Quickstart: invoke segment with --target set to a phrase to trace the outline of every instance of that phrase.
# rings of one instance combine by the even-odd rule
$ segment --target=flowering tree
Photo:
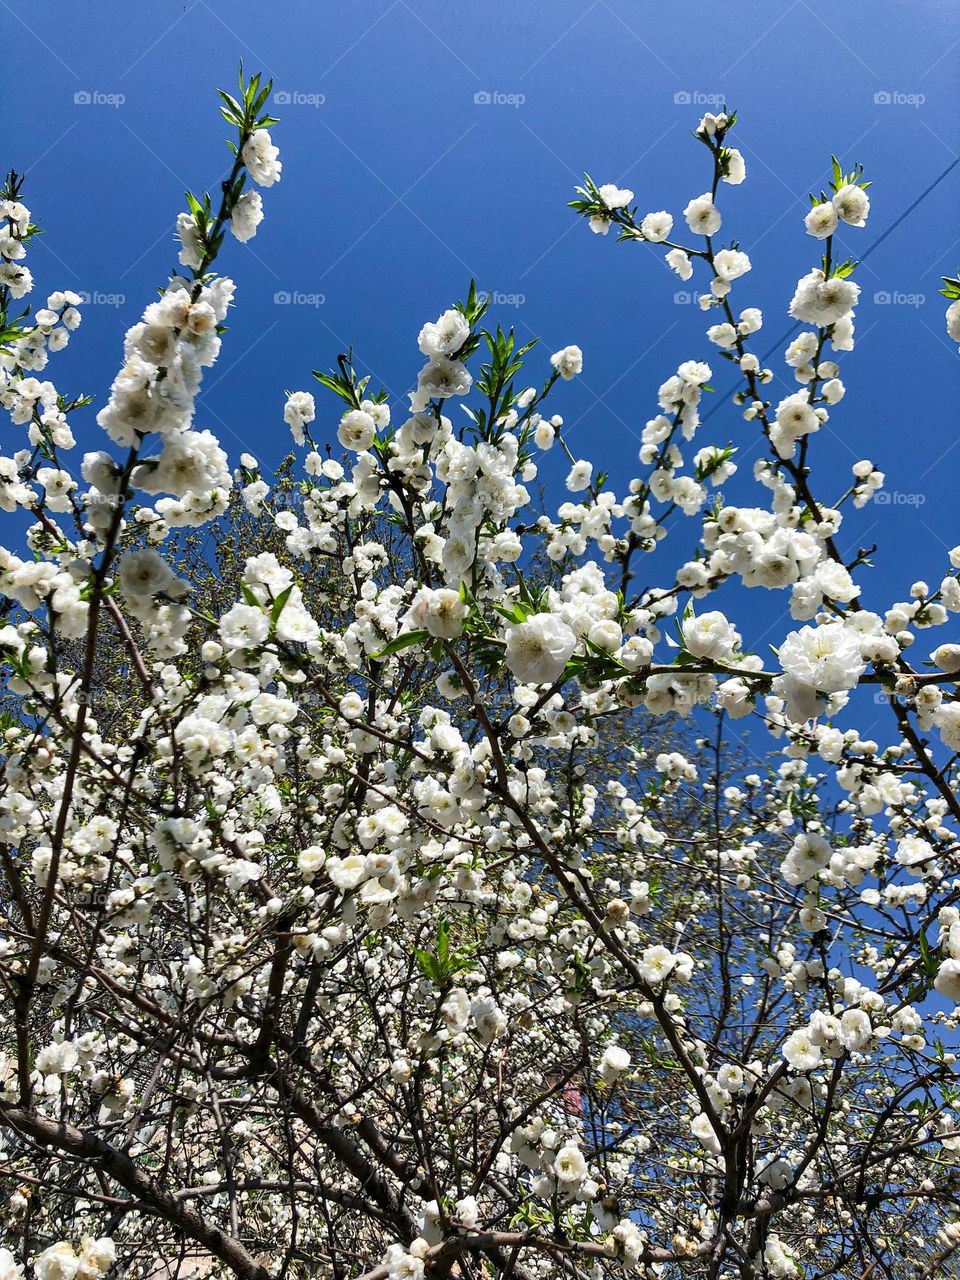
[[[722,186],[745,178],[729,115],[705,116],[696,131],[708,154],[707,192],[687,203],[680,238],[668,212],[637,213],[631,192],[586,180],[572,205],[596,232],[663,245],[681,279],[702,273],[708,340],[737,372],[743,420],[763,441],[754,507],[724,500],[736,450],[704,439],[698,408],[712,371],[689,359],[660,386],[635,475],[621,493],[569,451],[552,399],[583,365],[575,345],[544,360],[508,332],[487,329],[477,290],[419,332],[423,363],[408,408],[397,414],[345,356],[319,381],[338,405],[340,464],[309,391],[286,397],[298,466],[271,489],[245,454],[234,471],[215,436],[194,426],[194,400],[220,349],[234,284],[212,270],[227,236],[249,240],[281,168],[263,111],[270,87],[242,77],[238,96],[221,93],[234,159],[216,200],[191,196],[177,223],[182,268],[126,335],[122,366],[96,418],[108,445],[70,471],[71,419],[87,405],[37,376],[79,323],[78,296],[57,291],[32,316],[13,305],[33,288],[25,258],[36,230],[15,173],[1,195],[2,403],[25,438],[0,464],[0,505],[27,514],[26,547],[0,552],[7,706],[0,814],[0,1004],[6,1031],[0,1069],[1,1280],[94,1280],[96,1276],[419,1277],[899,1277],[952,1275],[960,1252],[960,1104],[954,1058],[960,989],[959,643],[912,644],[960,610],[960,553],[880,614],[861,604],[867,557],[849,551],[857,515],[884,480],[869,461],[817,487],[814,436],[845,395],[836,357],[854,347],[855,263],[836,261],[834,230],[867,221],[867,183],[835,162],[831,192],[813,196],[805,227],[823,252],[788,304],[801,329],[784,354],[799,389],[774,405],[765,396],[773,375],[749,348],[763,317],[731,300],[750,258],[720,243]],[[768,661],[752,651],[741,586],[788,592],[793,628]],[[540,451],[567,450],[571,497],[551,515],[530,513]],[[686,750],[648,749],[640,724],[693,714]],[[886,737],[867,741],[854,725],[865,685],[888,704]],[[235,538],[218,574],[183,541],[212,526]],[[730,721],[756,719],[747,755],[730,745]],[[950,281],[947,329],[960,341],[960,282]]]

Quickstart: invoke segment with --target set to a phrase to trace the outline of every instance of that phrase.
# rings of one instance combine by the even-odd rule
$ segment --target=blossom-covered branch
[[[818,466],[816,433],[846,413],[841,360],[853,359],[857,263],[840,257],[838,234],[864,227],[871,209],[863,171],[838,162],[803,220],[817,260],[782,300],[800,330],[781,355],[798,389],[776,400],[773,371],[750,348],[765,319],[745,296],[753,264],[726,229],[723,191],[747,179],[732,114],[705,115],[695,132],[710,161],[681,217],[638,209],[632,192],[586,178],[572,205],[595,232],[659,246],[681,280],[702,274],[706,332],[653,392],[635,474],[617,483],[571,450],[562,397],[585,363],[574,343],[548,356],[493,321],[476,286],[421,329],[408,403],[395,405],[346,354],[282,404],[293,450],[270,482],[247,453],[232,463],[196,405],[204,374],[218,359],[235,286],[213,270],[227,238],[252,238],[281,167],[264,110],[271,86],[241,75],[238,95],[220,93],[232,155],[216,196],[190,194],[176,224],[181,268],[125,335],[122,366],[96,416],[105,445],[71,467],[72,417],[91,403],[36,377],[79,324],[78,295],[59,291],[33,314],[16,306],[34,287],[25,259],[37,230],[14,172],[0,196],[0,399],[19,438],[0,466],[0,507],[28,518],[1,557],[4,740],[0,799],[0,1006],[10,1033],[0,1056],[1,1280],[86,1280],[210,1269],[243,1277],[658,1277],[947,1276],[960,1251],[960,1121],[955,1052],[960,1011],[959,546],[902,600],[859,540],[858,515],[886,481],[869,458],[841,479]],[[735,369],[741,436],[760,448],[748,499],[735,445],[700,417],[718,359]],[[768,657],[746,589],[787,592],[791,622]],[[535,483],[552,447],[566,455],[566,499],[539,508]],[[960,283],[945,279],[948,333],[958,338]],[[886,719],[875,739],[860,727],[878,697]]]

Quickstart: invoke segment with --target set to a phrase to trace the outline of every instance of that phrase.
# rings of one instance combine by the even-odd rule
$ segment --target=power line
[[[858,261],[863,263],[895,229],[901,224],[952,171],[960,162],[959,154],[950,163],[943,172],[928,185],[920,194],[868,248]],[[803,322],[797,320],[760,357],[761,364],[765,363],[769,357],[777,351],[788,338],[800,328]],[[728,397],[738,389],[739,384],[730,387],[703,417],[702,421],[706,422],[711,416],[728,402]]]

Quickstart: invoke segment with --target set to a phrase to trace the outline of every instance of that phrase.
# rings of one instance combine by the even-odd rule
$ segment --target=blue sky
[[[505,298],[497,318],[545,341],[540,372],[551,350],[574,341],[585,349],[585,375],[557,396],[571,442],[625,483],[633,473],[639,430],[655,409],[656,388],[682,358],[710,358],[703,317],[653,249],[592,236],[565,206],[582,171],[635,189],[641,208],[679,210],[707,186],[706,152],[688,135],[702,111],[723,100],[742,114],[737,141],[748,162],[748,183],[723,190],[724,243],[735,237],[751,255],[755,272],[735,287],[735,302],[764,309],[763,350],[782,334],[794,282],[818,257],[801,224],[807,193],[827,181],[831,152],[866,165],[873,206],[868,228],[843,236],[842,250],[861,257],[958,155],[960,13],[950,0],[846,0],[842,5],[734,0],[721,9],[698,0],[654,6],[607,0],[473,4],[450,0],[288,0],[284,4],[98,0],[85,6],[35,0],[27,11],[6,10],[8,113],[16,103],[17,128],[8,130],[5,163],[27,172],[26,201],[47,231],[30,259],[41,290],[66,287],[100,293],[70,347],[50,368],[61,390],[105,394],[118,363],[123,335],[176,261],[171,229],[185,188],[214,187],[229,161],[214,90],[234,83],[238,59],[274,77],[284,180],[265,194],[266,220],[250,246],[227,242],[220,266],[238,281],[238,303],[220,362],[208,377],[196,425],[217,431],[235,459],[243,448],[274,464],[288,448],[281,391],[311,386],[310,369],[330,366],[345,346],[399,397],[415,379],[417,329],[465,292],[469,279]],[[858,349],[842,365],[849,394],[813,447],[815,469],[843,468],[838,482],[814,485],[827,500],[839,497],[855,457],[870,456],[900,498],[860,514],[844,531],[844,547],[879,542],[887,596],[903,592],[921,571],[937,581],[947,548],[960,540],[955,513],[960,454],[956,424],[960,365],[943,329],[939,277],[960,266],[960,164],[873,250],[859,274]],[[716,411],[702,441],[739,443],[749,464],[754,435],[727,404]],[[542,475],[559,492],[563,459],[550,454]],[[91,409],[83,445],[100,444]],[[332,433],[336,404],[317,396]],[[717,388],[730,385],[724,363],[715,359]]]

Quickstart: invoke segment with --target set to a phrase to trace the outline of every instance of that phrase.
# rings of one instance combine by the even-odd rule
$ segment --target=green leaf
[[[274,628],[293,590],[294,584],[291,583],[275,600],[271,610],[270,619],[271,628]]]
[[[448,920],[442,919],[438,927],[438,935],[436,947],[436,954],[438,962],[446,968],[449,958],[449,950],[450,930]]]
[[[432,954],[424,950],[415,949],[414,954],[422,973],[437,985],[441,985],[435,959]]]
[[[935,977],[939,967],[938,953],[932,949],[925,932],[921,931],[918,939],[921,962],[926,976],[931,980]]]
[[[518,602],[510,608],[498,605],[493,606],[494,610],[508,621],[519,624],[525,622],[530,612],[522,602]]]
[[[456,974],[471,966],[473,947],[469,945],[451,951],[449,922],[444,918],[439,922],[434,951],[416,949],[414,953],[422,973],[442,990],[449,987]]]
[[[396,653],[415,645],[421,644],[430,637],[430,633],[425,629],[416,629],[411,631],[403,633],[392,640],[379,651],[370,656],[374,659],[379,659]]]
[[[252,104],[252,113],[255,117],[261,111],[268,98],[271,91],[273,82],[271,80],[266,83]]]
[[[343,382],[334,375],[327,374],[314,370],[313,375],[318,381],[346,402],[351,408],[356,407],[353,388]]]
[[[242,123],[243,117],[243,109],[234,97],[222,90],[216,90],[225,105],[222,111],[226,118],[237,124]]]

